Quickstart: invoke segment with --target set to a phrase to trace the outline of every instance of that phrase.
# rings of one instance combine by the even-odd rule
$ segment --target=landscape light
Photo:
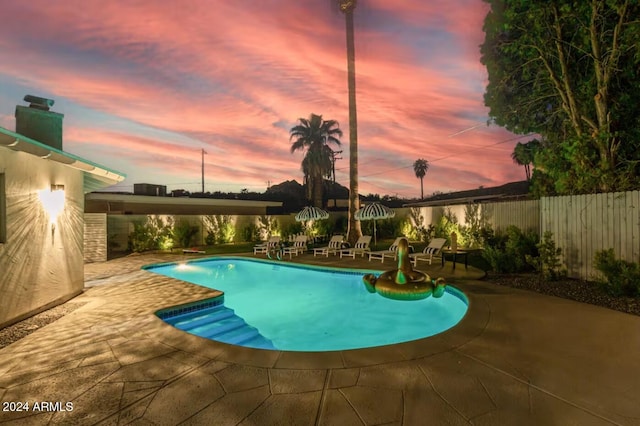
[[[64,185],[52,184],[50,188],[38,191],[39,198],[43,206],[49,217],[49,221],[52,225],[52,229],[54,226],[60,213],[63,211],[65,202],[65,196]]]

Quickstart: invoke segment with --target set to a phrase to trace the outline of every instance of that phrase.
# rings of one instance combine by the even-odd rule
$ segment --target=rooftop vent
[[[31,95],[27,95],[26,95],[23,100],[30,103],[29,107],[47,111],[54,105],[55,101],[50,99],[35,96]]]

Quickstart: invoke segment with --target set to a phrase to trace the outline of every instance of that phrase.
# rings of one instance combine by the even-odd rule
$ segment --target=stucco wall
[[[7,233],[6,243],[0,245],[0,327],[4,326],[60,303],[80,293],[84,287],[83,266],[83,219],[84,201],[82,172],[61,164],[24,153],[0,148],[0,172],[5,174]],[[52,183],[64,185],[65,197],[64,208],[57,218],[54,231],[38,194],[39,190],[50,189]]]

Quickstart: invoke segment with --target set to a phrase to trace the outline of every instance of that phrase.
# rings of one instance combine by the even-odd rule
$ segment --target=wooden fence
[[[640,263],[640,191],[552,197],[542,197],[541,202],[541,236],[546,231],[551,231],[556,245],[562,249],[562,260],[568,271],[569,277],[591,279],[598,273],[593,267],[593,261],[596,251],[613,248],[617,258]]]
[[[504,231],[509,225],[514,225],[523,230],[530,230],[540,233],[540,204],[539,200],[524,200],[522,201],[514,201],[487,203],[480,204],[480,213],[486,224],[490,225],[495,231]],[[467,205],[450,205],[452,206],[420,207],[420,214],[424,220],[423,225],[436,224],[447,211],[451,212],[457,218],[459,225],[466,225],[467,221],[465,210]]]

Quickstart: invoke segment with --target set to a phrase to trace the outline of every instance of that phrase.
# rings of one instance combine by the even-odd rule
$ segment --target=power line
[[[502,144],[520,139],[534,135],[534,132],[529,134],[517,137],[508,139],[502,141],[487,145],[482,146],[465,151],[467,153],[494,146]],[[408,166],[404,166],[379,172],[361,176],[359,176],[363,178],[383,174],[394,171],[413,167],[413,164]],[[454,153],[433,160],[429,160],[429,164],[430,163],[436,162],[441,160],[460,155],[460,153]]]

